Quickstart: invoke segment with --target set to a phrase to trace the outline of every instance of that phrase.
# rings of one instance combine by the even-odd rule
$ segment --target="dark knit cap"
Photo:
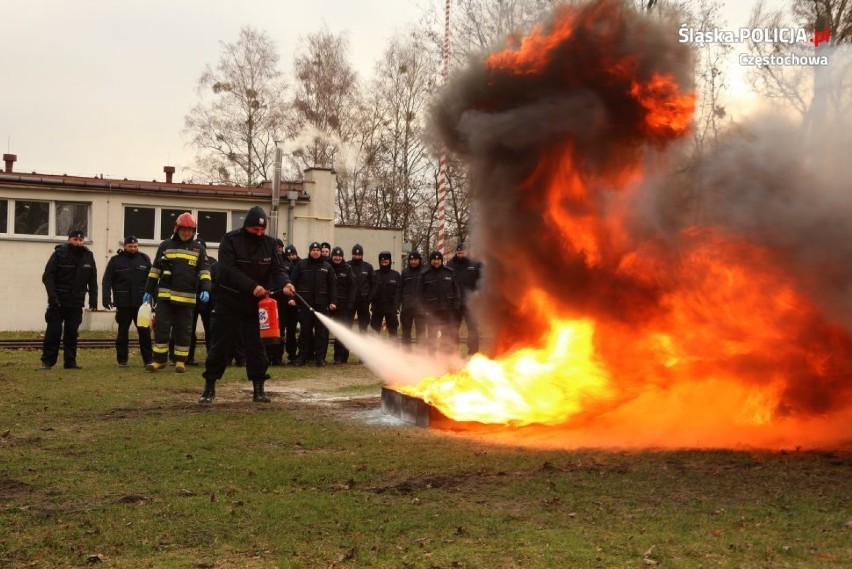
[[[268,219],[264,210],[259,206],[253,206],[248,212],[245,218],[243,227],[266,227]]]

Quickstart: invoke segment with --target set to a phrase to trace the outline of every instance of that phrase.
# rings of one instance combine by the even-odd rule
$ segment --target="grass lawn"
[[[81,371],[37,371],[39,352],[0,350],[0,567],[154,567],[158,568],[353,567],[481,568],[628,567],[852,567],[852,456],[849,452],[611,451],[592,449],[549,451],[489,445],[481,438],[402,425],[380,413],[378,381],[362,365],[271,369],[272,404],[253,404],[243,370],[229,370],[211,407],[196,404],[203,381],[197,367],[182,375],[166,370],[153,374],[144,373],[137,355],[135,368],[116,369],[113,350],[81,350]]]

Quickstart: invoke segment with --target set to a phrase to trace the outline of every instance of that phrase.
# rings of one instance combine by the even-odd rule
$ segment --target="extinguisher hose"
[[[294,296],[304,304],[311,312],[315,312],[314,308],[300,295],[294,291]]]

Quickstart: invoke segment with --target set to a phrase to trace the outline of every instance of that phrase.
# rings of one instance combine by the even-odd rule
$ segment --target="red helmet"
[[[195,219],[190,212],[184,212],[177,217],[175,224],[174,232],[177,233],[179,227],[185,227],[195,229],[197,228],[197,223]]]

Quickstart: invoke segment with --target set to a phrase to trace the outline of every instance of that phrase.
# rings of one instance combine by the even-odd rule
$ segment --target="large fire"
[[[443,135],[455,150],[469,158],[478,183],[475,200],[482,213],[476,237],[488,244],[485,256],[488,283],[480,301],[496,331],[491,357],[475,354],[462,370],[397,389],[426,400],[454,420],[513,425],[564,425],[585,443],[718,446],[733,445],[834,444],[852,439],[852,339],[848,329],[810,299],[783,251],[712,223],[685,223],[673,229],[637,222],[639,209],[650,208],[648,154],[688,134],[695,103],[688,79],[689,55],[664,26],[623,10],[617,1],[601,0],[585,7],[562,7],[547,28],[539,28],[518,44],[486,58],[484,68],[472,71],[438,113]]]

